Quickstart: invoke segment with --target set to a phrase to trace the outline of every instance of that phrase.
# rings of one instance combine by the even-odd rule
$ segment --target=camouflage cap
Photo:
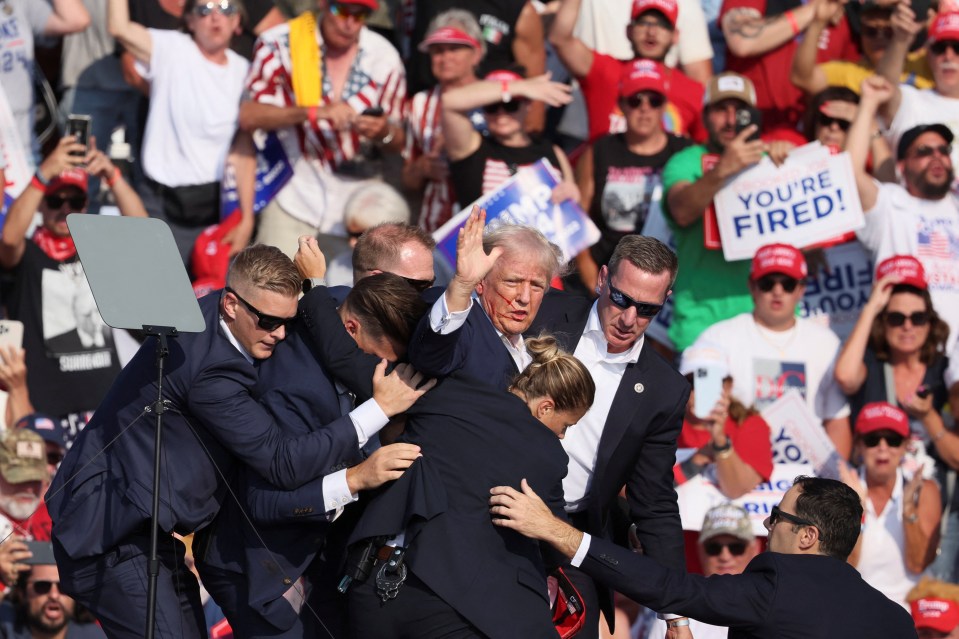
[[[14,429],[8,431],[0,444],[0,474],[8,483],[15,484],[31,481],[41,481],[48,478],[46,458],[46,448],[43,439],[34,431],[23,429]]]

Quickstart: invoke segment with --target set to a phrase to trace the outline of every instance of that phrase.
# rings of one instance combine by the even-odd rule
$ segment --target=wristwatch
[[[317,286],[321,286],[325,285],[324,278],[308,278],[302,281],[302,291],[304,295],[308,293],[313,287]]]

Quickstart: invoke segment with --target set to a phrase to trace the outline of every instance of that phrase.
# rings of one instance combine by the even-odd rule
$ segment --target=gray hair
[[[472,38],[479,42],[480,50],[482,57],[485,57],[487,50],[485,41],[483,37],[481,28],[476,18],[470,11],[463,9],[450,9],[435,16],[429,25],[426,32],[427,36],[440,28],[449,27],[454,27],[459,28]]]
[[[356,191],[347,201],[344,207],[344,222],[347,227],[354,225],[365,230],[386,223],[408,223],[410,219],[410,210],[406,201],[397,190],[385,182],[372,181]]]
[[[502,248],[504,252],[502,257],[523,255],[531,262],[538,262],[550,280],[555,277],[563,274],[565,262],[561,251],[558,246],[551,242],[539,231],[532,227],[514,224],[502,224],[486,230],[483,240],[484,251],[488,254],[496,247]]]
[[[654,275],[669,271],[670,277],[669,289],[673,287],[678,271],[678,259],[676,255],[670,248],[660,241],[652,237],[640,235],[627,235],[620,240],[608,262],[608,269],[610,278],[616,273],[618,266],[624,259],[640,270]]]

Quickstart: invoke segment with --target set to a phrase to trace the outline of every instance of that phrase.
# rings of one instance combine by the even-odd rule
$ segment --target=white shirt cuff
[[[430,325],[433,331],[439,334],[444,335],[451,333],[461,328],[465,323],[474,301],[471,297],[468,305],[465,310],[453,312],[449,311],[444,292],[436,301],[430,311]]]
[[[358,442],[358,448],[362,448],[372,436],[376,435],[381,429],[387,425],[389,418],[378,405],[375,400],[371,398],[350,412],[349,415],[357,434]]]
[[[584,560],[588,552],[591,540],[591,536],[584,532],[582,540],[577,550],[570,563],[574,567],[579,568]]]
[[[346,478],[346,469],[343,469],[323,477],[322,484],[322,488],[324,503],[327,512],[336,511],[357,500],[357,495],[351,493],[348,486]]]

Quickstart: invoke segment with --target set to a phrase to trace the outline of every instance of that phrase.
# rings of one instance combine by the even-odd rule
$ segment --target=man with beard
[[[903,132],[897,145],[897,169],[905,184],[880,184],[867,173],[865,167],[872,121],[879,109],[896,94],[896,89],[884,78],[874,76],[864,81],[859,109],[847,139],[847,149],[852,157],[860,199],[866,215],[866,225],[856,233],[876,264],[895,254],[915,255],[925,269],[934,306],[950,327],[949,350],[955,342],[959,328],[959,281],[955,276],[955,265],[959,259],[959,201],[951,189],[955,176],[950,154],[954,135],[944,124],[920,124]]]
[[[103,631],[94,623],[77,623],[76,618],[76,604],[74,600],[60,591],[58,567],[52,563],[38,564],[22,574],[9,599],[0,608],[0,637],[7,639],[100,639],[105,637]]]

